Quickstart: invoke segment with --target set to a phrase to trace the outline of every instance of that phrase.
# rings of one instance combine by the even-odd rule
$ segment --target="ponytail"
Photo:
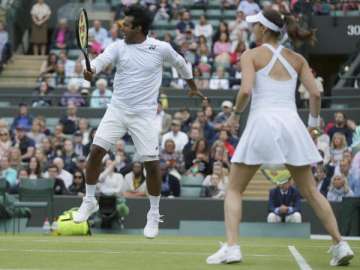
[[[300,46],[303,42],[308,43],[312,45],[316,42],[316,30],[314,29],[309,30],[301,27],[299,23],[295,17],[289,13],[283,14],[275,10],[266,10],[262,13],[267,19],[279,27],[285,29],[285,31],[288,35],[291,40],[294,44],[294,46]],[[280,37],[280,32],[276,32],[271,30],[269,30],[274,36]]]
[[[311,45],[314,45],[316,41],[316,29],[311,29],[309,30],[301,27],[298,22],[294,16],[289,14],[290,15],[283,15],[286,31],[289,37],[293,42],[295,46],[300,46],[303,42],[307,43]]]

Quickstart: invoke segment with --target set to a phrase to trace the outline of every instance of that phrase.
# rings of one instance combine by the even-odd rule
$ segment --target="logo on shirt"
[[[147,48],[150,50],[155,50],[156,49],[156,45],[151,45]]]

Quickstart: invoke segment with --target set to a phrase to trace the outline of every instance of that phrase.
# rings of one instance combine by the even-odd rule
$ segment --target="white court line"
[[[149,253],[154,254],[154,253],[162,255],[169,255],[188,256],[192,256],[196,255],[203,256],[209,255],[209,252],[189,252],[167,251],[142,251],[138,250],[134,251],[128,250],[121,251],[117,250],[90,249],[89,250],[77,249],[65,249],[67,250],[61,249],[16,249],[0,248],[0,252],[15,252],[17,253],[21,252],[28,253],[58,253],[56,254],[63,253],[88,253],[95,254],[93,253],[108,254],[144,254]],[[252,257],[283,257],[285,258],[289,256],[283,255],[283,256],[268,254],[248,254],[245,256]],[[20,270],[24,270],[26,269],[20,269]],[[31,270],[27,269],[25,270]]]
[[[35,239],[31,237],[22,239],[17,238],[5,237],[0,236],[0,240],[6,240],[11,239],[11,242],[23,242],[25,239],[27,242],[60,243],[73,243],[71,244],[84,243],[88,244],[105,243],[111,245],[118,245],[122,244],[131,245],[163,245],[176,246],[180,245],[193,246],[203,246],[209,244],[209,240],[194,242],[187,243],[187,240],[173,240],[169,241],[163,240],[158,239],[154,241],[150,240],[133,240],[113,239],[81,238],[55,237],[57,238],[46,237],[42,238],[35,238]],[[246,240],[240,243],[242,247],[279,248],[286,248],[285,244],[283,245],[265,244],[256,244],[248,242]],[[327,245],[319,245],[314,244],[302,246],[302,248],[314,249],[315,248],[324,248],[328,249],[330,247]],[[352,247],[353,250],[360,250],[360,247],[354,246],[356,247]]]
[[[296,246],[288,246],[288,248],[290,252],[295,259],[298,265],[301,270],[312,270],[312,269],[308,263],[306,261],[303,256],[299,253],[295,247]]]
[[[311,234],[310,239],[315,240],[331,240],[332,238],[328,235],[312,235]],[[360,241],[360,237],[352,236],[343,236],[342,239],[349,241]]]

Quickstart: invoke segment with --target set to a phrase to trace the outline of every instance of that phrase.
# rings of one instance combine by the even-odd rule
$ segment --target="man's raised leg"
[[[80,223],[85,221],[94,213],[98,211],[99,207],[95,197],[96,186],[101,169],[101,162],[107,151],[101,147],[97,145],[93,144],[92,146],[86,166],[86,193],[82,203],[78,211],[74,214],[73,219],[75,223]]]

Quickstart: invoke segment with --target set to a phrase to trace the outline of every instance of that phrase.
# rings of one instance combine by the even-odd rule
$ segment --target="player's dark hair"
[[[142,32],[145,36],[147,35],[151,26],[152,22],[152,17],[148,10],[144,7],[138,4],[133,4],[135,5],[131,5],[124,11],[125,16],[130,16],[134,18],[133,23],[133,28],[139,26],[141,26]]]
[[[283,14],[275,10],[267,10],[263,11],[263,15],[269,20],[276,25],[281,28],[286,27],[286,31],[289,37],[294,43],[295,45],[299,45],[304,42],[311,44],[314,44],[316,40],[315,29],[311,29],[309,30],[304,28],[300,26],[298,22],[294,16],[290,14]],[[280,34],[279,32],[275,32],[269,29],[273,35],[279,36]]]

